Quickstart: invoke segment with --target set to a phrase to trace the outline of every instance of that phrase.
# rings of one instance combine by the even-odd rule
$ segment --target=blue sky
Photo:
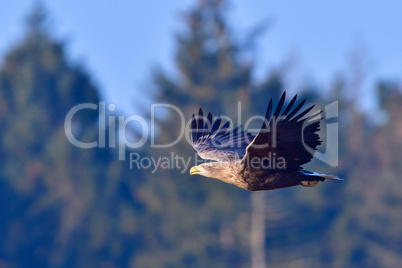
[[[396,0],[379,1],[361,0],[348,1],[344,0],[332,1],[306,0],[302,1],[240,0],[232,0],[230,4],[229,16],[233,30],[240,35],[255,24],[265,19],[270,19],[273,23],[271,27],[261,38],[258,47],[258,63],[257,78],[271,69],[292,58],[295,63],[289,76],[289,87],[296,88],[309,78],[320,86],[329,87],[336,73],[349,71],[348,55],[358,48],[358,44],[363,44],[366,60],[367,81],[364,88],[368,93],[378,78],[383,77],[402,81],[402,1]],[[94,74],[95,80],[102,90],[103,96],[110,102],[116,103],[119,110],[130,113],[136,111],[135,106],[144,96],[148,96],[146,84],[150,79],[151,66],[160,65],[169,70],[173,70],[174,34],[181,28],[180,13],[192,5],[194,1],[177,0],[165,1],[160,0],[140,1],[136,0],[118,1],[103,0],[91,1],[86,0],[54,1],[46,0],[45,3],[51,15],[53,32],[69,41],[68,50],[73,59],[82,63]],[[0,58],[22,35],[24,17],[33,5],[33,0],[0,1]],[[367,101],[366,106],[372,105]]]

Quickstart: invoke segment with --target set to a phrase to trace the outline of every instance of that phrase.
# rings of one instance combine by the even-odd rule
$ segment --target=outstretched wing
[[[252,141],[254,137],[240,126],[228,131],[231,122],[222,123],[222,119],[218,116],[215,120],[210,112],[206,118],[204,116],[201,107],[199,110],[198,116],[193,115],[191,125],[191,137],[192,145],[201,158],[219,161],[231,161],[237,159],[242,159],[245,154],[247,145]]]
[[[296,115],[304,105],[306,100],[302,101],[292,110],[297,98],[297,94],[289,103],[282,113],[281,112],[286,96],[284,92],[274,112],[272,99],[270,100],[263,125],[260,131],[246,149],[246,154],[242,162],[249,167],[259,169],[266,169],[285,168],[282,166],[275,167],[273,162],[279,163],[283,158],[286,169],[301,169],[301,165],[309,162],[312,158],[317,146],[321,144],[318,134],[320,123],[322,119],[322,110],[305,117],[313,109],[314,105],[308,108]]]

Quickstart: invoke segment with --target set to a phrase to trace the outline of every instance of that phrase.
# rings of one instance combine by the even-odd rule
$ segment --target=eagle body
[[[264,170],[253,170],[248,168],[240,159],[236,161],[223,163],[211,162],[206,166],[204,164],[204,168],[208,173],[208,177],[217,179],[229,184],[232,184],[240,188],[251,191],[271,190],[300,185],[308,187],[311,187],[316,185],[318,181],[324,181],[325,177],[313,176],[303,173],[309,171],[293,170],[278,171]],[[328,176],[324,174],[319,175]],[[306,184],[302,185],[304,181]]]
[[[246,190],[254,191],[263,190],[271,190],[283,188],[300,185],[302,181],[306,181],[306,179],[300,171],[296,170],[288,170],[281,172],[272,172],[264,170],[260,170],[255,172],[249,169],[243,169],[243,172],[239,175],[247,182],[247,186]]]
[[[285,91],[273,112],[273,100],[271,98],[261,129],[258,134],[254,136],[240,126],[228,131],[230,123],[226,122],[221,126],[222,121],[220,117],[214,118],[210,112],[205,118],[201,107],[197,117],[193,115],[191,123],[191,138],[193,147],[201,157],[212,161],[191,168],[190,175],[198,174],[217,179],[222,181],[250,191],[271,190],[301,185],[307,187],[316,186],[319,181],[332,180],[341,181],[336,175],[326,175],[302,169],[303,164],[310,162],[317,147],[321,142],[317,133],[322,119],[322,109],[308,116],[314,105],[302,111],[301,110],[306,100],[302,101],[295,106],[297,95],[291,100],[287,106],[283,109],[286,95]]]

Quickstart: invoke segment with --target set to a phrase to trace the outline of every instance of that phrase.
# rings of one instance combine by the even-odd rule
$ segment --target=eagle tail
[[[334,175],[330,175],[318,173],[310,171],[305,170],[301,170],[301,173],[305,175],[309,178],[314,179],[320,178],[324,180],[327,179],[337,181],[343,181],[343,179],[341,179],[338,177]]]

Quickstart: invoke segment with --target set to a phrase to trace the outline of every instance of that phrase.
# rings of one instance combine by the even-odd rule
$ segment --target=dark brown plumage
[[[320,174],[302,169],[301,165],[310,162],[317,147],[321,144],[318,133],[323,110],[308,115],[314,105],[302,111],[305,100],[296,105],[297,95],[291,100],[284,110],[283,107],[286,96],[285,91],[273,112],[273,100],[270,100],[263,124],[258,134],[254,137],[240,126],[228,132],[229,125],[228,121],[221,127],[221,117],[214,119],[210,112],[205,118],[201,107],[197,116],[193,116],[191,124],[191,138],[193,147],[203,159],[215,160],[194,167],[189,171],[192,175],[197,174],[221,180],[247,190],[270,190],[300,185],[308,187],[317,185],[318,181],[322,181],[326,179],[341,180],[333,175]]]

